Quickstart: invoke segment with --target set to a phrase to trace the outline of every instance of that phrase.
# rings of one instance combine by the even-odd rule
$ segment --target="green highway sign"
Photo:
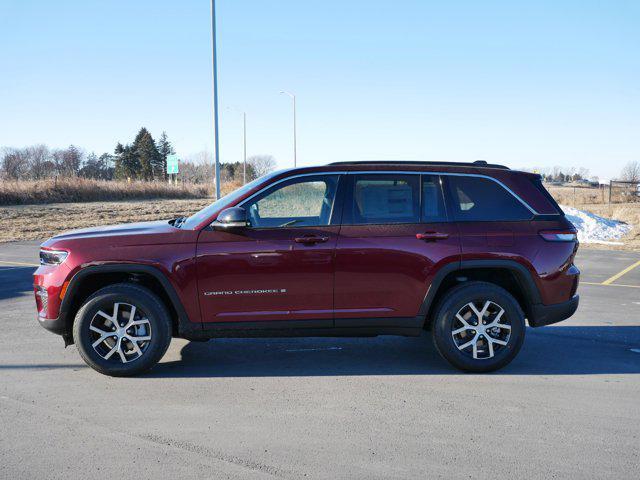
[[[178,174],[179,172],[179,159],[177,155],[173,154],[167,156],[166,165],[166,173],[169,174]]]

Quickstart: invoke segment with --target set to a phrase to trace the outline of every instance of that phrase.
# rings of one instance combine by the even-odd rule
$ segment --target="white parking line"
[[[297,352],[316,351],[321,351],[338,350],[342,350],[342,347],[327,347],[325,348],[313,348],[293,349],[287,349],[286,352]]]
[[[0,265],[17,266],[22,266],[39,267],[39,265],[37,264],[21,262],[13,261],[6,261],[0,260]]]

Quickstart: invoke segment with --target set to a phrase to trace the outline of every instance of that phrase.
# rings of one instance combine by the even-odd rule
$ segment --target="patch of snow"
[[[568,206],[560,206],[566,215],[567,219],[575,226],[578,232],[578,240],[582,243],[594,243],[616,245],[620,245],[623,243],[617,241],[631,230],[631,225],[615,220],[604,218],[589,212],[584,211]]]

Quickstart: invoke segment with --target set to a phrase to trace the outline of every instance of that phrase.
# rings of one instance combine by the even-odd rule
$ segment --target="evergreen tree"
[[[113,179],[113,167],[111,166],[112,160],[112,156],[106,153],[102,154],[99,158],[95,153],[91,152],[87,157],[82,168],[80,169],[79,174],[81,177],[104,180],[109,180]]]
[[[168,155],[174,154],[175,151],[171,143],[168,139],[166,132],[163,131],[160,138],[158,142],[158,149],[162,162],[161,166],[161,170],[157,178],[166,178],[166,164]]]
[[[114,177],[114,157],[107,153],[103,153],[99,158],[99,168],[101,172],[101,177],[105,180],[112,180]]]
[[[95,153],[91,152],[87,157],[83,165],[80,169],[78,174],[82,177],[87,178],[97,179],[101,178],[100,173],[100,167],[99,160]]]
[[[128,178],[135,179],[140,178],[141,167],[139,159],[133,147],[127,144],[124,148],[122,156],[123,160],[125,176]]]
[[[115,149],[115,177],[119,179],[134,179],[139,178],[139,173],[141,170],[139,159],[135,153],[133,147],[129,145],[124,146],[120,143],[118,143]]]
[[[122,156],[124,152],[124,147],[119,141],[114,150],[114,177],[117,179],[125,179],[126,177],[124,170],[124,166]]]
[[[155,143],[151,135],[146,128],[142,127],[136,136],[132,148],[134,153],[137,157],[140,168],[139,173],[139,178],[146,180],[153,180],[155,176],[159,175],[159,171],[162,166],[162,160]]]

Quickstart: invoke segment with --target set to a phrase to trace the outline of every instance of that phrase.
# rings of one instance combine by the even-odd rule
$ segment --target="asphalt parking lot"
[[[525,345],[516,360],[502,371],[485,375],[462,374],[448,366],[436,353],[428,335],[420,338],[326,339],[235,339],[193,343],[175,339],[164,359],[150,374],[135,378],[108,378],[84,366],[74,346],[64,349],[61,339],[40,328],[35,320],[31,276],[37,257],[37,242],[0,244],[0,316],[2,323],[0,361],[0,478],[29,478],[255,478],[638,478],[640,471],[640,253],[581,249],[576,263],[582,271],[581,304],[576,316],[555,326],[528,330]]]

